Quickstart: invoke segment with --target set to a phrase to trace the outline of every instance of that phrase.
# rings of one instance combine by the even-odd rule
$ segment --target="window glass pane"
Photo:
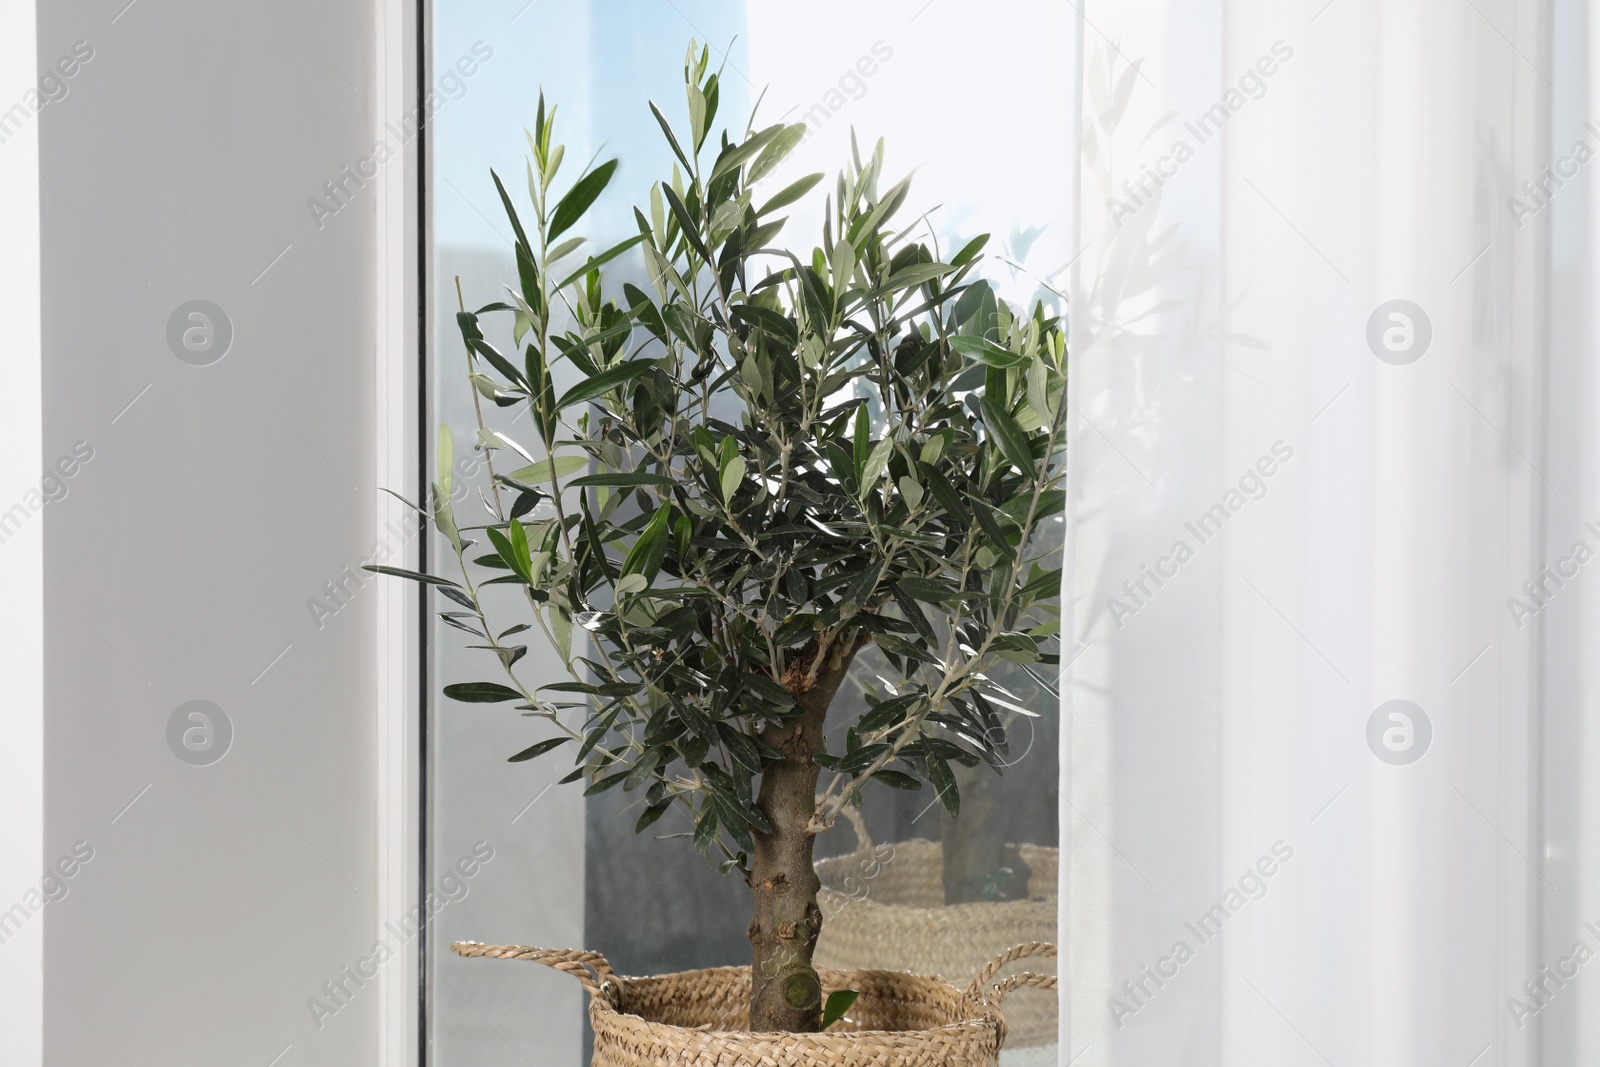
[[[682,67],[690,37],[711,44],[714,65],[725,63],[718,119],[738,132],[759,97],[758,124],[805,121],[811,133],[765,184],[773,193],[804,173],[825,172],[828,181],[792,210],[782,241],[803,250],[821,242],[822,194],[851,157],[852,130],[864,156],[884,137],[886,181],[916,172],[904,217],[926,216],[920,227],[946,258],[977,234],[992,233],[984,274],[1007,302],[1064,312],[1057,294],[1074,253],[1068,233],[1071,36],[1063,5],[1025,0],[1008,6],[1005,20],[956,1],[871,4],[641,3],[487,4],[435,0],[432,53],[438,99],[432,129],[432,406],[452,430],[458,522],[481,523],[487,471],[475,446],[475,404],[456,321],[457,283],[468,310],[502,299],[517,279],[510,227],[489,174],[492,167],[520,209],[528,203],[524,128],[532,128],[541,88],[566,148],[560,188],[597,154],[621,159],[616,177],[577,231],[595,251],[636,233],[633,205],[647,205],[650,183],[671,178],[673,157],[647,105],[653,99],[679,128],[687,126]],[[514,764],[506,759],[550,732],[502,704],[462,704],[435,695],[442,684],[493,678],[499,669],[480,641],[437,621],[431,631],[431,875],[439,895],[430,948],[429,1031],[434,1064],[575,1064],[586,1061],[585,1007],[577,982],[540,967],[452,957],[451,939],[601,950],[623,975],[749,963],[750,893],[741,879],[710,870],[686,839],[658,839],[691,828],[676,810],[641,836],[634,833],[640,795],[617,789],[585,799],[582,786],[554,784],[572,767],[570,751]],[[826,880],[836,892],[817,962],[900,967],[967,981],[977,964],[949,956],[949,924],[995,923],[991,956],[1017,940],[1054,940],[1059,720],[1053,675],[1042,685],[1017,669],[995,679],[1015,695],[1005,773],[962,771],[963,821],[952,825],[928,788],[912,793],[869,784],[863,804],[865,851],[844,821],[817,842]],[[1054,994],[1016,1001],[1015,1058],[1054,1062]],[[852,920],[859,897],[883,906],[928,909],[922,932],[888,942],[880,924]],[[536,628],[516,638],[530,647],[515,669],[530,687],[563,680],[561,661]],[[871,649],[858,660],[829,722],[851,720],[881,685]],[[523,443],[535,437],[519,407],[495,408],[480,396],[487,423]],[[496,630],[530,619],[527,607],[506,595],[489,598]],[[650,288],[641,258],[621,258],[606,283]],[[998,921],[1002,901],[1036,903],[1020,926]],[[453,573],[450,545],[437,536],[429,546],[436,573]],[[489,338],[505,353],[516,351],[508,334]],[[978,913],[942,907],[961,900]]]

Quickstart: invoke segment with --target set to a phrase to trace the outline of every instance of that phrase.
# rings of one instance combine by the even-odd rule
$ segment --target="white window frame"
[[[0,746],[0,809],[7,814],[0,832],[0,882],[9,904],[11,887],[36,883],[43,863],[43,523],[27,523],[0,549],[0,594],[8,609],[0,619],[0,677],[6,678],[6,743]],[[0,420],[6,427],[7,446],[0,454],[0,499],[15,500],[37,483],[42,464],[39,161],[38,122],[26,121],[0,145],[0,378]],[[39,1064],[43,1039],[43,923],[28,923],[0,949],[0,1033],[5,1034],[8,1063]],[[0,3],[0,101],[15,102],[37,84],[36,16],[34,3]]]

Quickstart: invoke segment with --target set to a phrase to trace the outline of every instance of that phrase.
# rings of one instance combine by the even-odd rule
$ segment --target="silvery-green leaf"
[[[694,145],[698,148],[705,136],[706,108],[707,106],[705,96],[697,86],[690,84],[687,88],[692,136]]]
[[[524,485],[543,485],[551,480],[551,461],[547,459],[511,472],[505,476]],[[555,457],[554,468],[555,477],[559,478],[585,468],[590,462],[588,455],[563,455]]]
[[[1055,407],[1050,402],[1051,398],[1047,394],[1048,372],[1044,361],[1036,355],[1029,366],[1027,373],[1027,388],[1028,406],[1044,421],[1048,422],[1056,414]]]
[[[833,273],[835,287],[841,290],[847,286],[855,269],[855,251],[849,241],[841,238],[835,245],[830,256],[830,267]]]
[[[447,538],[458,553],[462,550],[461,539],[455,523],[448,495],[439,484],[435,483],[433,487],[435,495],[433,517],[436,526]]]
[[[1028,404],[1024,404],[1016,414],[1015,419],[1019,427],[1026,432],[1034,432],[1048,429],[1048,425],[1040,415]]]
[[[713,216],[711,228],[713,232],[725,232],[733,230],[738,226],[742,211],[741,207],[737,201],[728,201],[718,206]]]
[[[453,458],[453,441],[447,424],[441,422],[436,449],[437,479],[444,500],[448,501],[451,497],[452,484]]]
[[[806,129],[805,124],[795,124],[787,127],[771,141],[752,165],[746,175],[746,185],[753,185],[775,167],[800,141],[804,137]]]
[[[869,454],[864,466],[861,481],[861,495],[874,488],[886,469],[893,450],[893,440],[886,438],[875,445]]]
[[[653,183],[650,188],[649,198],[652,224],[655,237],[658,244],[665,244],[665,209],[659,185]]]
[[[553,637],[556,650],[564,663],[571,663],[571,624],[555,604],[549,604],[545,610],[548,626]]]
[[[584,243],[585,237],[574,237],[562,242],[550,251],[547,257],[547,263],[553,263],[570,254]]]
[[[909,509],[914,511],[920,504],[924,495],[924,490],[915,480],[908,476],[903,476],[897,481],[902,496],[905,500]]]
[[[826,344],[819,338],[813,335],[805,338],[800,347],[801,359],[807,369],[813,369],[821,363],[826,353]]]
[[[742,482],[746,472],[747,464],[743,457],[735,455],[729,462],[724,465],[720,475],[720,484],[724,500],[731,501],[734,492]]]

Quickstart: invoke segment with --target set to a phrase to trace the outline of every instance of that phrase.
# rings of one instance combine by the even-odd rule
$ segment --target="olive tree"
[[[1049,568],[1035,532],[1063,509],[1066,350],[1062,325],[1042,307],[1014,312],[977,276],[984,236],[943,257],[928,228],[908,210],[909,178],[880,190],[884,148],[851,159],[824,198],[821,243],[803,255],[781,243],[786,209],[817,189],[820,173],[766,193],[762,182],[804,135],[803,125],[779,123],[713,138],[720,79],[692,43],[684,67],[689,126],[677,129],[651,104],[676,163],[633,213],[638,233],[615,246],[586,253],[576,231],[618,167],[611,159],[562,182],[564,155],[542,97],[529,138],[526,201],[493,176],[515,237],[516,284],[498,301],[457,315],[478,416],[473,447],[487,451],[486,513],[469,519],[451,510],[452,435],[441,428],[437,482],[422,509],[453,549],[451,576],[372,568],[421,581],[451,602],[441,617],[498,660],[498,679],[445,686],[455,701],[511,703],[549,732],[509,759],[567,756],[588,794],[618,788],[639,794],[639,832],[677,805],[690,817],[694,846],[752,890],[752,1029],[811,1032],[823,1024],[820,984],[811,959],[822,920],[812,845],[870,780],[906,790],[929,785],[951,815],[961,804],[952,765],[1004,764],[1003,700],[986,673],[1006,660],[1038,673],[1055,663],[1060,570]],[[892,675],[830,752],[823,738],[831,702],[858,651],[875,643]],[[530,688],[517,671],[535,627],[570,667],[571,680]],[[531,427],[520,441],[487,425],[487,406],[525,406]],[[518,619],[490,621],[486,591],[500,584],[516,591]],[[648,289],[614,282],[617,268],[641,258]]]

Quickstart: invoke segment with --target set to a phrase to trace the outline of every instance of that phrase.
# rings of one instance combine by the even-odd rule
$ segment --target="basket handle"
[[[451,944],[452,951],[465,958],[521,959],[542,964],[576,977],[588,993],[594,997],[603,996],[605,984],[620,988],[611,967],[601,953],[578,950],[555,950],[513,945],[486,945],[480,942],[458,941]]]
[[[1057,946],[1048,943],[1030,942],[1009,949],[984,966],[966,991],[965,998],[971,1004],[997,1007],[1008,993],[1018,988],[1029,987],[1052,989],[1057,987],[1057,976],[1025,972],[1009,976],[997,983],[990,984],[1002,968],[1018,959],[1032,957],[1057,958]]]

